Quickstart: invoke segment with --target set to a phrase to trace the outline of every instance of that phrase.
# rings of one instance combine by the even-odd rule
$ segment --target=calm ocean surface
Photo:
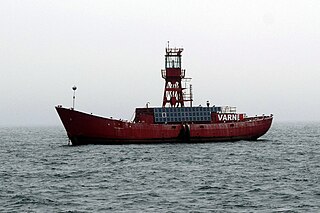
[[[254,142],[243,141],[232,143],[228,142],[222,143],[142,145],[106,145],[68,146],[66,134],[62,127],[14,128],[0,128],[0,212],[320,212],[320,123],[275,123],[267,134],[258,141]]]

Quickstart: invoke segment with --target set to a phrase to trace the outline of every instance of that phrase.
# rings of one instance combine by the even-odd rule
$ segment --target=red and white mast
[[[186,102],[190,101],[190,105],[192,106],[192,102],[191,85],[190,86],[190,94],[187,95],[184,90],[187,89],[182,87],[182,80],[190,80],[190,78],[185,78],[185,70],[181,68],[181,60],[183,48],[170,48],[168,42],[168,47],[166,48],[165,63],[165,70],[161,70],[162,78],[165,79],[165,86],[164,91],[163,102],[162,107],[166,107],[168,105],[171,107],[184,107]]]

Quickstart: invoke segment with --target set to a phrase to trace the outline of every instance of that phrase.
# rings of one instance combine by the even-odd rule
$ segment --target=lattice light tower
[[[185,88],[182,87],[182,81],[185,77],[185,70],[181,68],[181,54],[183,50],[183,48],[169,48],[169,44],[166,49],[165,62],[165,70],[161,70],[162,76],[165,80],[165,86],[164,91],[163,102],[162,106],[165,107],[168,105],[171,107],[184,107],[186,101],[190,101],[192,106],[192,99],[191,90],[190,93],[190,97],[189,99],[185,99],[186,95],[184,93]]]

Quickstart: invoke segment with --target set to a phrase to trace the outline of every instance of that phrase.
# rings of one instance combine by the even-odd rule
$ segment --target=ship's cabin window
[[[166,59],[166,68],[181,68],[181,57],[177,56],[167,56]]]

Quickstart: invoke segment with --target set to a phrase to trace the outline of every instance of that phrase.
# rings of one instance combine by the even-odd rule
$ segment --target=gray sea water
[[[62,127],[0,128],[0,212],[320,212],[320,123],[275,123],[267,134],[255,142],[243,141],[235,142],[187,144],[135,145],[102,145],[68,146],[66,134]]]

